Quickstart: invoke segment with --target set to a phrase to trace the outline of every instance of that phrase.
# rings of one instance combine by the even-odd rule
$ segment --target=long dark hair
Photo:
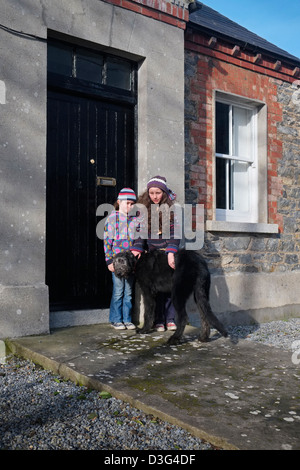
[[[137,201],[139,204],[143,204],[147,209],[148,215],[148,228],[149,234],[151,231],[151,206],[154,204],[149,195],[148,188],[144,193],[139,196]],[[167,204],[169,208],[170,207],[174,204],[174,201],[170,200],[170,199],[164,190],[163,195],[161,200],[159,204],[159,208],[160,207],[165,204]],[[159,228],[160,234],[162,231],[162,211],[160,211],[159,216]],[[170,215],[170,224],[174,224],[174,215],[173,211],[169,211]]]

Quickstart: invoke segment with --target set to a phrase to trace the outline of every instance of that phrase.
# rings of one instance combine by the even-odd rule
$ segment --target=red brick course
[[[104,0],[105,2],[110,3],[114,5],[154,19],[168,24],[172,25],[181,29],[185,29],[189,18],[189,14],[188,9],[178,5],[176,5],[169,1],[165,0]]]

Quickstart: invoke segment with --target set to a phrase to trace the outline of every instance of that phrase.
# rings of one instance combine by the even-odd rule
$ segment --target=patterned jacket
[[[104,227],[104,249],[106,264],[108,265],[113,262],[113,258],[116,254],[124,251],[130,249],[134,240],[138,236],[137,232],[138,228],[135,216],[128,216],[117,211],[113,211],[108,217]]]

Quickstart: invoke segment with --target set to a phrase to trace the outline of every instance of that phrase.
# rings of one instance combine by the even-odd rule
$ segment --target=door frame
[[[134,169],[133,179],[136,186],[137,179],[137,117],[137,62],[131,61],[132,65],[132,90],[121,90],[111,86],[102,84],[96,85],[92,83],[72,77],[66,77],[52,72],[48,72],[48,79],[47,94],[51,91],[60,93],[73,95],[91,100],[106,102],[118,105],[126,105],[132,108],[134,116],[133,143],[133,148],[134,154],[132,157],[132,161]],[[96,308],[107,308],[108,305],[97,307],[97,305],[84,307],[83,305],[74,306],[50,303],[50,311],[69,309],[77,310]],[[53,40],[50,39],[49,43],[66,44],[74,49],[79,48],[83,50],[96,52],[95,50],[77,45],[69,42]],[[117,56],[105,53],[105,57],[115,57]],[[48,236],[46,231],[46,259],[47,257],[47,240]],[[48,161],[48,150],[47,152],[47,163]]]

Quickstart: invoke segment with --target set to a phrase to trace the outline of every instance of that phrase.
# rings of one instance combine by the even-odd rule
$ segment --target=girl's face
[[[123,213],[124,214],[128,214],[133,206],[134,206],[135,202],[130,200],[118,200],[119,208],[119,212]]]
[[[150,188],[149,191],[149,196],[151,200],[154,204],[159,204],[161,201],[163,196],[163,192],[161,189],[157,188]]]

